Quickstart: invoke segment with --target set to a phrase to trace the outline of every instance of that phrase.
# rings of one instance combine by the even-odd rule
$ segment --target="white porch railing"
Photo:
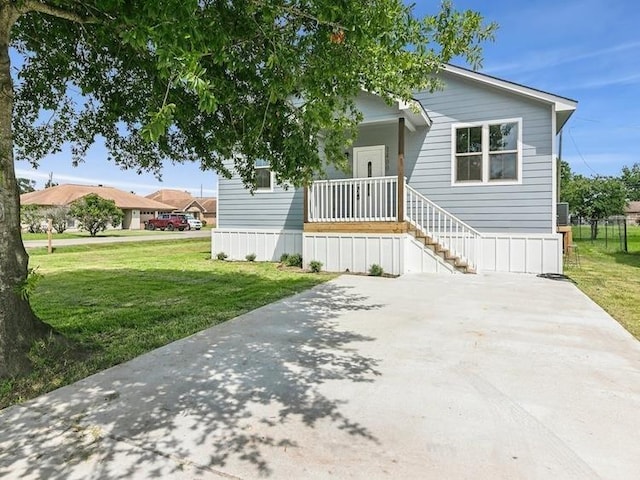
[[[314,181],[309,189],[308,216],[308,222],[334,222],[397,221],[397,177],[393,176],[385,177],[357,178],[334,180]]]
[[[358,178],[316,181],[308,188],[307,222],[365,222],[398,221],[398,184],[396,175],[386,177]],[[481,234],[476,230],[425,197],[405,182],[404,209],[404,221],[408,222],[421,233],[429,237],[441,247],[447,250],[450,257],[456,257],[470,267],[477,268],[480,255],[481,241]]]
[[[481,234],[477,231],[428,199],[407,184],[405,190],[406,194],[405,213],[406,220],[441,246],[449,251],[451,255],[459,258],[472,268],[477,268],[480,254]]]

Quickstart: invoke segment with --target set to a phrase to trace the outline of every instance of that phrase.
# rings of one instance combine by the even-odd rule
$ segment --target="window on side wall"
[[[273,191],[273,178],[270,166],[267,161],[263,160],[256,160],[254,165],[255,169],[256,187],[256,191]]]
[[[453,126],[453,139],[455,146],[452,162],[453,174],[453,184],[478,184],[521,183],[522,141],[521,142],[522,124],[521,118],[508,120],[485,122]]]

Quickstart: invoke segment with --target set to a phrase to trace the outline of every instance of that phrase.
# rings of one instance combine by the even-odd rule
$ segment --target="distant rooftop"
[[[60,185],[24,194],[20,198],[22,205],[40,205],[44,206],[63,205],[67,205],[89,194],[95,194],[105,199],[113,200],[118,207],[122,209],[134,209],[160,211],[170,211],[175,208],[168,204],[120,190],[112,187],[69,184]]]

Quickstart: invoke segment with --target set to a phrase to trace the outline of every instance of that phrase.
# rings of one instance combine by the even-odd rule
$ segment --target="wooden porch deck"
[[[373,233],[396,234],[408,233],[409,226],[407,222],[387,221],[376,221],[350,222],[336,221],[334,222],[310,222],[304,223],[304,232],[341,233]]]

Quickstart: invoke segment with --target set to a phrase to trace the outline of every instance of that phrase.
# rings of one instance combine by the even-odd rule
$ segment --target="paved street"
[[[163,232],[151,233],[147,235],[123,236],[104,236],[69,239],[56,239],[54,234],[52,243],[53,247],[74,245],[99,244],[113,243],[134,242],[159,241],[174,239],[195,238],[210,238],[211,234],[211,230],[190,230],[192,231],[174,232]],[[23,242],[26,248],[48,247],[48,240],[30,240]]]

